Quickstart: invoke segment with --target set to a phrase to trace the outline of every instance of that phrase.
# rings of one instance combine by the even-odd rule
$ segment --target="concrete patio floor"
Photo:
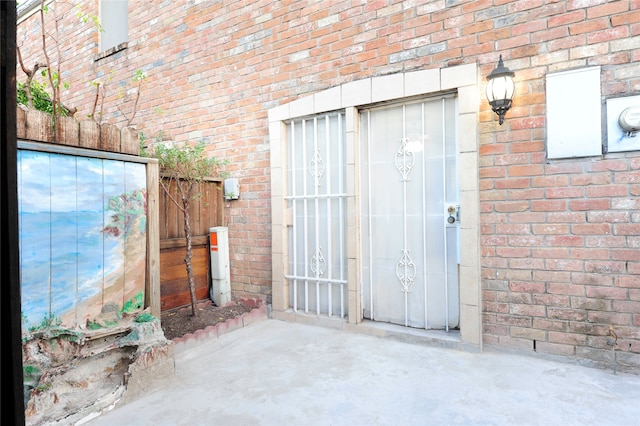
[[[87,423],[93,426],[178,425],[395,425],[601,425],[624,426],[640,425],[640,376],[523,356],[492,352],[475,353],[403,342],[308,325],[268,319],[175,353],[175,373],[162,388],[103,414]]]

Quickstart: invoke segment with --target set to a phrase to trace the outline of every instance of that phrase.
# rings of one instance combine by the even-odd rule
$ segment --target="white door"
[[[459,326],[459,196],[457,163],[458,147],[456,132],[456,97],[450,96],[417,102],[400,104],[361,111],[360,118],[361,221],[362,287],[364,318],[424,329],[447,329]]]

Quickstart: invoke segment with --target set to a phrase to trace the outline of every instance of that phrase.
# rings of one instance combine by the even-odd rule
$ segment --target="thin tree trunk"
[[[192,310],[192,315],[197,316],[196,304],[195,283],[192,265],[192,242],[190,224],[189,203],[189,199],[183,199],[184,216],[186,243],[186,255],[184,260],[186,265],[187,274],[190,293]]]

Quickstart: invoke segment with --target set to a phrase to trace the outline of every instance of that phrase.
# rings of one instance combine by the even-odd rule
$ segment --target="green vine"
[[[48,92],[46,91],[45,84],[32,79],[30,86],[30,90],[33,97],[33,105],[35,109],[49,114],[53,114],[53,102]],[[29,107],[28,97],[26,90],[26,84],[18,81],[17,86],[17,104]],[[70,114],[69,110],[62,105],[59,111],[61,116],[69,116]]]

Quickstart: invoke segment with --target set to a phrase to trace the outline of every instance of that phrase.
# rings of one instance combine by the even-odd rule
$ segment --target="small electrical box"
[[[615,152],[636,151],[640,151],[640,95],[606,99],[607,125],[607,151],[610,153]]]
[[[240,187],[239,182],[237,178],[229,178],[224,180],[224,194],[225,200],[235,200],[239,199],[240,191]]]
[[[629,135],[635,134],[636,132],[640,131],[640,107],[636,106],[632,106],[627,108],[621,112],[618,119],[618,123],[623,130]]]
[[[230,268],[228,236],[228,227],[217,226],[209,229],[210,235],[210,264],[211,286],[209,289],[211,300],[218,306],[223,306],[231,301],[230,280]]]

